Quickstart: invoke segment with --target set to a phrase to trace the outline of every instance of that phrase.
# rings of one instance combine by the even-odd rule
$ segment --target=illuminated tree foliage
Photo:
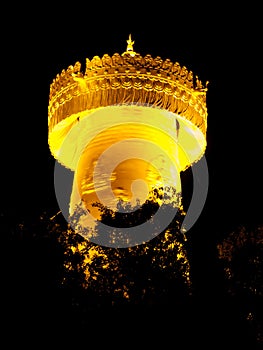
[[[218,244],[218,255],[222,265],[225,274],[226,282],[225,287],[227,292],[241,302],[239,307],[243,318],[250,324],[251,328],[255,331],[258,343],[263,344],[263,311],[262,307],[263,299],[263,249],[263,226],[249,229],[241,225],[241,227],[227,235],[225,239]]]
[[[164,232],[145,244],[123,249],[108,248],[94,244],[75,232],[60,213],[54,216],[53,212],[45,212],[39,217],[15,221],[10,217],[1,217],[1,233],[10,240],[6,246],[8,250],[8,262],[5,269],[8,277],[2,289],[8,289],[8,318],[19,327],[25,326],[27,331],[37,328],[43,330],[61,328],[68,331],[69,327],[74,330],[85,329],[99,325],[104,316],[112,317],[112,311],[119,311],[124,305],[122,317],[133,308],[138,311],[143,323],[143,313],[138,310],[151,310],[147,322],[151,321],[155,328],[156,319],[163,325],[163,330],[169,324],[173,329],[173,333],[177,329],[176,337],[194,329],[198,323],[203,322],[204,329],[210,329],[213,340],[221,338],[222,344],[232,335],[233,344],[248,342],[262,346],[262,240],[263,226],[249,229],[242,227],[225,236],[218,244],[218,261],[225,277],[220,274],[218,283],[225,289],[226,295],[221,288],[211,302],[206,296],[199,298],[196,292],[197,287],[193,270],[187,258],[195,248],[180,230],[185,213],[179,209],[176,217]],[[101,207],[104,222],[115,224],[116,219],[109,210]],[[145,208],[141,205],[140,212],[134,213],[130,219],[134,224],[136,216],[140,217]],[[154,213],[157,207],[155,203],[147,202],[148,211]],[[125,212],[118,220],[120,226],[126,222],[128,218]],[[167,319],[168,314],[173,315],[172,323]],[[210,310],[205,311],[206,301]],[[158,311],[162,310],[160,319]]]
[[[75,233],[72,228],[68,227],[67,232],[63,237],[63,242],[65,249],[65,277],[63,283],[71,285],[76,279],[76,272],[79,285],[88,292],[92,293],[104,303],[121,305],[125,303],[150,305],[162,301],[170,302],[178,297],[182,298],[191,293],[190,267],[187,257],[187,239],[180,229],[185,213],[179,207],[177,213],[172,222],[165,230],[148,242],[127,248],[110,248],[95,244]],[[98,203],[93,203],[101,212],[101,222],[119,230],[123,227],[135,226],[150,219],[158,209],[159,205],[156,199],[160,199],[160,192],[155,191],[152,199],[147,201],[135,211],[130,212],[128,207],[120,201],[121,212],[114,212]],[[77,209],[70,221],[73,225],[79,222],[79,218],[82,214],[82,209]],[[175,204],[170,201],[165,204],[168,208]]]

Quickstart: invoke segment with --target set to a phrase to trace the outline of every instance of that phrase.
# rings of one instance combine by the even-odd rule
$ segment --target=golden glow
[[[106,54],[101,58],[95,55],[90,61],[87,57],[85,71],[81,72],[81,65],[78,61],[56,76],[50,87],[50,96],[48,110],[48,120],[49,144],[51,152],[62,164],[75,171],[78,159],[74,152],[76,147],[76,135],[72,130],[81,120],[96,112],[99,119],[98,113],[103,107],[121,105],[131,105],[155,107],[180,117],[180,121],[187,125],[191,129],[203,134],[203,139],[206,138],[207,119],[206,98],[207,87],[184,66],[180,66],[178,62],[173,63],[169,59],[153,58],[148,54],[143,57],[137,52],[134,56],[130,54],[134,42],[130,39],[128,44],[127,51],[121,55],[116,53],[112,56]],[[67,146],[63,145],[66,156],[61,154],[61,146],[67,137]],[[202,140],[200,148],[204,150],[205,146]],[[100,126],[105,121],[99,120]],[[72,137],[68,140],[70,132]],[[180,140],[184,140],[185,134]],[[161,119],[158,124],[161,125]]]
[[[152,189],[162,187],[166,185],[175,187],[178,193],[182,192],[178,175],[202,157],[206,148],[207,113],[206,102],[207,82],[205,86],[194,73],[178,63],[158,56],[154,58],[148,54],[143,56],[133,50],[134,42],[129,35],[126,51],[121,54],[115,53],[111,56],[107,54],[86,59],[85,68],[82,72],[80,62],[71,65],[56,76],[50,87],[48,114],[48,140],[51,153],[60,163],[75,172],[70,205],[70,214],[81,200],[94,216],[100,215],[92,207],[92,203],[99,201],[99,196],[110,187],[114,197],[134,204],[138,198],[143,203]],[[87,282],[101,277],[91,266],[100,264],[99,268],[117,271],[115,279],[122,278],[118,273],[117,263],[120,251],[109,251],[99,246],[91,246],[89,241],[85,240],[82,246],[70,247],[71,254],[82,254]],[[175,252],[175,258],[183,262],[183,273],[188,283],[190,281],[188,261],[182,243],[178,242],[175,236],[168,229],[160,245],[151,248],[155,253],[152,262],[162,269],[168,269],[167,252]],[[114,166],[115,155],[111,155],[109,163],[103,163],[103,169],[99,169],[100,178],[95,189],[94,177],[101,155],[118,143],[122,145],[128,157]],[[147,254],[150,245],[145,244],[138,247],[128,248],[131,254],[142,253]],[[121,289],[116,288],[115,293],[122,293],[124,298],[129,299],[130,286],[124,283]],[[113,207],[110,196],[106,193],[107,205]],[[108,186],[106,175],[110,172],[110,186]],[[133,155],[134,150],[139,151],[140,156]],[[70,263],[66,268],[73,269]]]
[[[188,167],[203,155],[206,145],[206,141],[202,132],[190,122],[172,113],[157,108],[129,105],[127,106],[115,106],[102,108],[90,114],[86,117],[82,117],[80,121],[72,125],[67,137],[63,143],[64,132],[60,133],[60,129],[52,131],[50,140],[57,141],[58,146],[64,144],[57,152],[61,161],[75,170],[75,178],[70,207],[74,208],[79,202],[79,196],[87,204],[87,208],[95,212],[96,210],[91,208],[91,204],[98,201],[97,191],[103,193],[103,189],[107,187],[107,176],[103,181],[103,176],[111,165],[111,160],[100,172],[101,179],[99,188],[94,189],[93,180],[94,169],[100,156],[113,145],[122,141],[129,159],[118,165],[111,175],[111,186],[116,198],[134,202],[138,197],[142,203],[146,200],[145,193],[146,189],[149,191],[155,187],[161,187],[167,185],[176,187],[178,192],[182,191],[175,172],[175,167],[178,173]],[[132,194],[132,183],[137,179],[143,180],[145,184],[141,184],[142,193],[136,193],[136,199]],[[137,155],[142,149],[141,158],[151,160],[147,162],[130,156],[138,148]],[[163,151],[175,166],[172,170],[164,156]],[[181,127],[177,138],[176,119]],[[160,175],[160,169],[162,169],[162,179]],[[109,208],[113,205],[108,202]],[[63,130],[67,129],[65,125]]]

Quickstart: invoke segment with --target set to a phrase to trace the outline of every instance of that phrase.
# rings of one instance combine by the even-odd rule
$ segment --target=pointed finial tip
[[[129,34],[129,40],[128,38],[127,43],[128,45],[127,50],[128,48],[129,47],[130,48],[132,48],[134,44],[135,40],[134,42],[131,38],[131,34]]]
[[[129,34],[129,38],[130,39],[126,40],[127,44],[126,53],[128,53],[132,56],[134,56],[136,54],[134,50],[133,51],[133,46],[135,42],[133,39],[132,41],[131,34]]]

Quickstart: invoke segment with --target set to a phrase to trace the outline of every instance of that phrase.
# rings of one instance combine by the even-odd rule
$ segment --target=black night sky
[[[191,237],[193,246],[193,269],[197,286],[197,300],[194,321],[191,315],[191,333],[198,345],[208,345],[211,350],[220,338],[225,348],[247,342],[251,350],[257,347],[254,335],[238,317],[240,313],[238,308],[228,314],[229,307],[224,298],[220,299],[222,273],[217,265],[215,256],[217,243],[233,231],[243,226],[252,231],[263,225],[262,206],[263,191],[262,180],[262,118],[260,90],[262,79],[260,56],[260,34],[256,9],[232,9],[215,4],[206,9],[164,4],[162,9],[152,3],[150,8],[142,9],[130,4],[122,8],[114,4],[103,5],[99,3],[85,9],[75,4],[60,12],[49,8],[46,20],[31,19],[14,33],[9,41],[13,45],[6,53],[11,61],[12,70],[6,64],[4,76],[8,83],[7,95],[8,109],[2,128],[3,156],[2,172],[4,178],[1,205],[2,234],[8,245],[4,268],[8,276],[4,287],[9,297],[8,330],[12,328],[12,320],[16,319],[15,328],[28,330],[21,333],[26,344],[31,338],[29,329],[39,328],[33,327],[35,320],[41,324],[40,340],[51,333],[60,334],[63,339],[71,329],[77,338],[90,338],[90,332],[107,332],[106,324],[112,324],[113,313],[100,311],[96,327],[88,322],[82,328],[68,322],[63,323],[68,306],[61,301],[58,309],[52,307],[60,297],[58,292],[53,301],[51,295],[40,307],[43,297],[38,286],[38,295],[31,298],[33,282],[28,282],[35,272],[39,259],[38,252],[30,252],[26,245],[32,243],[21,235],[19,239],[12,234],[14,227],[20,223],[35,223],[40,215],[46,211],[50,217],[59,211],[54,191],[53,180],[54,160],[50,154],[47,142],[47,113],[50,84],[57,73],[78,61],[85,63],[85,58],[124,52],[129,33],[135,41],[134,50],[144,55],[149,53],[154,57],[170,58],[173,62],[177,61],[197,74],[203,82],[209,81],[207,96],[208,121],[206,158],[209,172],[209,188],[207,200],[201,216],[192,229]],[[143,312],[119,311],[114,335],[121,344],[121,319],[129,325],[128,337],[135,344],[141,342],[136,338],[139,333],[147,337],[140,345],[154,343],[153,336],[166,348],[174,336],[171,344],[176,345],[176,324],[172,325],[177,311],[167,305],[166,310],[152,307],[147,316]],[[43,260],[40,269],[45,275],[51,271],[53,258],[49,261],[49,253],[44,252],[39,247],[41,259],[47,259],[47,272]],[[183,175],[190,188],[183,188],[186,204],[191,198],[191,170]],[[43,290],[58,290],[53,286],[46,285],[53,280],[45,277]],[[183,321],[187,325],[189,310]],[[18,267],[24,264],[28,268],[23,270]],[[28,328],[22,327],[29,319]],[[159,325],[154,323],[153,319],[161,321]],[[150,333],[145,329],[148,321]],[[27,248],[27,256],[21,252]],[[32,311],[39,308],[39,314]],[[64,325],[60,330],[59,323]]]

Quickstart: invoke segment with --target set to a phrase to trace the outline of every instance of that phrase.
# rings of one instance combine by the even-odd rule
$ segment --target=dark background
[[[231,7],[214,3],[208,6],[187,4],[181,7],[177,4],[149,4],[143,9],[141,4],[130,4],[99,3],[85,6],[79,4],[63,5],[58,9],[39,6],[29,17],[27,7],[21,8],[21,19],[17,21],[10,15],[10,27],[14,27],[15,31],[9,30],[2,43],[4,48],[3,79],[5,94],[2,125],[2,173],[3,177],[1,209],[1,215],[5,223],[5,233],[16,223],[33,220],[45,211],[55,214],[59,210],[54,193],[53,178],[54,160],[50,154],[47,142],[47,112],[49,97],[49,86],[57,73],[78,61],[84,62],[86,57],[91,58],[96,55],[122,53],[126,48],[126,41],[130,33],[135,41],[134,49],[143,55],[147,53],[176,61],[190,69],[204,82],[209,81],[207,97],[208,121],[206,157],[209,171],[209,192],[203,212],[193,229],[192,240],[195,247],[193,255],[195,277],[198,282],[202,302],[209,308],[211,298],[216,298],[219,286],[214,259],[216,242],[241,225],[252,227],[262,224],[262,116],[260,95],[262,80],[260,53],[261,40],[258,10],[254,7]],[[182,177],[189,188],[184,188],[186,201],[191,198],[191,172],[187,171]],[[6,266],[15,258],[10,247],[7,251]],[[208,320],[203,316],[204,329],[199,335],[200,339],[204,339]],[[12,289],[16,286],[19,295],[19,285],[12,283]],[[20,263],[18,258],[12,266]],[[15,268],[8,273],[15,274]],[[111,322],[108,314],[107,322]],[[215,322],[216,316],[210,322]]]
[[[54,204],[52,181],[53,159],[50,160],[47,142],[47,114],[49,87],[53,79],[61,71],[77,61],[85,62],[86,57],[91,58],[95,55],[101,56],[106,53],[124,52],[129,33],[135,41],[134,49],[143,55],[149,53],[154,57],[158,55],[176,61],[190,69],[204,82],[209,80],[209,89],[207,94],[208,122],[207,138],[208,144],[206,155],[209,167],[210,185],[208,200],[205,210],[209,211],[210,221],[225,226],[261,220],[260,199],[262,194],[261,177],[261,132],[262,122],[260,104],[260,83],[261,79],[260,64],[259,26],[256,8],[240,8],[232,9],[221,6],[178,6],[150,7],[145,10],[132,6],[122,10],[107,3],[94,11],[94,5],[87,10],[73,9],[73,13],[63,7],[59,10],[49,9],[48,14],[43,20],[36,16],[24,17],[23,25],[17,25],[16,31],[8,37],[10,44],[9,48],[5,53],[6,68],[3,73],[7,100],[4,104],[7,111],[2,122],[11,128],[3,138],[3,157],[7,159],[4,175],[9,182],[5,204],[17,215],[30,213]],[[224,222],[218,219],[224,210]],[[12,146],[4,140],[7,136]]]

